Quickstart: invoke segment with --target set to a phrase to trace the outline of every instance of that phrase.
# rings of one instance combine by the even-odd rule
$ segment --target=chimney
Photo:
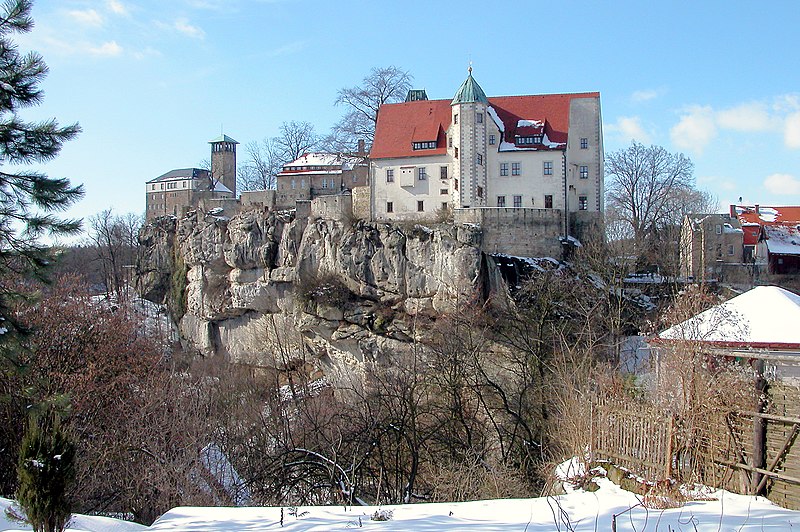
[[[757,215],[760,214],[759,204],[754,204],[755,212]]]
[[[358,155],[365,155],[365,140],[363,139],[359,139],[358,142]]]
[[[733,218],[737,218],[737,216],[736,205],[730,205],[730,216]]]

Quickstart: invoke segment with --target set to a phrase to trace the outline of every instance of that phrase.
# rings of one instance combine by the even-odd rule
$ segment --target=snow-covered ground
[[[362,528],[367,530],[435,532],[439,531],[538,532],[559,530],[564,531],[611,531],[613,516],[621,514],[616,520],[617,531],[780,531],[800,529],[800,512],[783,509],[762,498],[742,496],[723,491],[712,491],[709,496],[714,500],[690,502],[679,508],[663,510],[647,509],[640,506],[622,514],[640,501],[635,494],[623,490],[605,479],[596,479],[601,488],[595,492],[575,491],[558,497],[373,507],[341,506],[285,508],[216,508],[180,507],[167,512],[149,528],[99,517],[77,516],[69,530],[137,532],[152,531],[174,531],[219,532],[277,530],[289,532],[312,531],[341,531]],[[0,517],[0,530],[23,530],[22,526]],[[371,520],[376,513],[390,517],[388,521]],[[0,498],[0,505],[4,508],[11,502]]]

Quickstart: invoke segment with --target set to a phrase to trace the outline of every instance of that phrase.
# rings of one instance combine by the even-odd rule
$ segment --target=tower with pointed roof
[[[234,198],[236,195],[236,145],[239,143],[227,135],[222,134],[218,137],[210,141],[212,150],[211,157],[211,173],[214,183],[220,183],[232,192]]]
[[[454,166],[454,178],[460,181],[461,186],[455,196],[456,207],[486,207],[487,183],[486,123],[488,100],[483,90],[472,76],[472,65],[468,70],[468,76],[456,92],[451,103],[452,121],[452,137],[454,141],[454,155],[458,160]]]

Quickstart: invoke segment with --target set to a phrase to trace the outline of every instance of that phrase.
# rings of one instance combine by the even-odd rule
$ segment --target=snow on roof
[[[223,192],[232,193],[232,191],[220,181],[215,181],[213,191],[218,192]]]
[[[544,126],[544,120],[539,120],[521,119],[517,121],[517,128],[526,127],[531,127],[540,128]]]
[[[800,321],[800,296],[781,288],[773,286],[760,286],[713,307],[660,333],[657,338],[664,340],[686,340],[733,346],[768,347],[800,347],[800,330],[797,326]]]
[[[332,153],[315,152],[304,154],[297,159],[284,165],[283,172],[292,172],[294,167],[321,166],[330,166],[337,167],[336,171],[347,170],[352,170],[355,166],[361,162],[360,158],[348,156],[338,153]],[[307,168],[301,171],[309,171]]]
[[[791,255],[800,255],[800,225],[796,226],[777,226],[764,226],[763,230],[766,237],[766,245],[770,254]]]

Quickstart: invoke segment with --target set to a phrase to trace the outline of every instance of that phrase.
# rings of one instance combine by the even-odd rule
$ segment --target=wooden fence
[[[606,459],[629,470],[636,475],[652,481],[671,478],[684,482],[696,482],[745,494],[763,494],[776,503],[791,509],[800,509],[800,448],[794,450],[800,427],[800,389],[774,381],[768,388],[768,401],[763,411],[709,411],[692,426],[690,420],[684,420],[647,403],[633,400],[620,401],[599,398],[593,401],[590,450],[592,459]]]

